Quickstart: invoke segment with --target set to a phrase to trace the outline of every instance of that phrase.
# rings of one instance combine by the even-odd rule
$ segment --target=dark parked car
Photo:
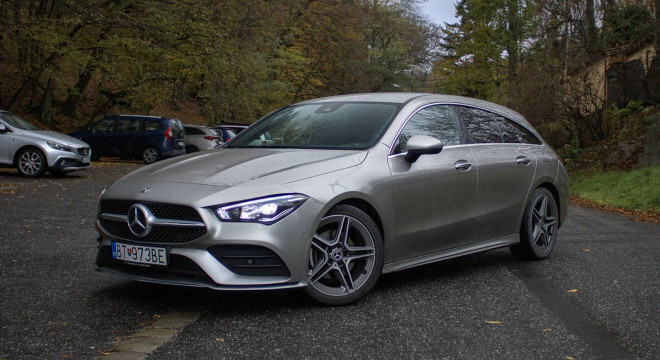
[[[526,259],[545,259],[557,244],[558,230],[566,217],[568,202],[568,177],[557,155],[521,115],[499,105],[468,98],[427,94],[387,93],[349,95],[310,100],[282,108],[249,127],[219,151],[192,154],[144,167],[109,185],[101,196],[97,224],[100,235],[96,269],[141,281],[236,291],[304,288],[311,297],[324,304],[341,305],[356,301],[373,287],[380,275],[491,249],[509,247],[515,256]]]
[[[115,156],[141,159],[146,163],[152,163],[162,158],[177,156],[185,154],[185,139],[183,127],[180,120],[154,116],[130,115],[117,115],[104,118],[86,129],[78,132],[70,133],[73,137],[83,140],[91,146],[94,161],[103,156]]]
[[[220,134],[223,142],[227,142],[237,135],[237,134],[233,129],[222,126],[218,126],[218,127],[214,129]]]

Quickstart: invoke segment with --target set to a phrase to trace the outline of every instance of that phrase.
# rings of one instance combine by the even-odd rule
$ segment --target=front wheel
[[[315,300],[326,305],[346,305],[358,300],[368,292],[374,286],[381,274],[383,259],[383,240],[377,225],[368,215],[359,209],[348,205],[339,205],[330,210],[326,216],[322,219],[313,237],[309,257],[308,285],[306,289],[307,294]]]
[[[26,177],[35,178],[41,176],[46,170],[47,166],[46,159],[43,153],[39,150],[35,148],[27,148],[20,151],[16,164],[16,167],[20,175]]]
[[[145,148],[142,153],[142,159],[145,163],[149,164],[153,163],[157,161],[159,157],[159,151],[155,148],[150,146],[150,147]]]
[[[520,232],[521,243],[510,247],[511,252],[517,257],[522,259],[537,260],[543,259],[549,256],[555,246],[557,238],[558,222],[558,210],[556,202],[551,192],[545,188],[538,188],[533,193],[526,207],[523,221]]]

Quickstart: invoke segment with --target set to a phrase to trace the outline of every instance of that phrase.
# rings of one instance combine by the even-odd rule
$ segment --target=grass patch
[[[578,172],[571,175],[570,180],[571,195],[584,199],[596,204],[631,210],[638,210],[652,212],[660,212],[660,166],[654,166],[627,171],[615,171],[595,174]]]

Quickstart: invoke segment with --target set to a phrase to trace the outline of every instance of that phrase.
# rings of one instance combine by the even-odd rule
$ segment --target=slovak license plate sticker
[[[133,263],[161,266],[167,266],[167,252],[165,248],[146,246],[127,244],[116,242],[112,242],[112,258]]]

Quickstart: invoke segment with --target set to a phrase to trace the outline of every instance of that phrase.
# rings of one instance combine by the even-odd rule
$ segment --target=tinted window
[[[398,143],[395,153],[407,151],[406,145],[409,138],[415,135],[425,135],[434,137],[442,141],[445,146],[450,145],[456,145],[460,144],[460,136],[458,124],[450,106],[431,106],[418,111],[408,122],[402,130],[399,136]]]
[[[113,119],[107,119],[98,122],[92,126],[92,131],[95,133],[109,133],[113,132],[115,120]]]
[[[244,131],[233,140],[230,147],[270,147],[303,148],[348,149],[367,149],[375,144],[398,111],[399,107],[395,104],[383,103],[365,103],[337,102],[335,103],[317,103],[297,105],[284,108],[264,119],[257,124]]]
[[[160,127],[160,120],[146,119],[144,121],[145,127],[145,131],[149,131],[158,130]]]
[[[516,143],[537,144],[541,144],[540,140],[529,131],[517,123],[503,117],[501,125],[502,136],[503,142],[508,143]]]
[[[205,134],[202,130],[198,128],[188,127],[184,127],[185,133],[185,135],[203,135]]]
[[[500,128],[499,124],[502,118],[502,117],[496,114],[479,109],[462,106],[458,106],[456,109],[465,127],[468,143],[501,143],[502,139],[500,133]]]
[[[140,131],[140,123],[139,119],[121,118],[117,120],[117,132],[136,132]]]

